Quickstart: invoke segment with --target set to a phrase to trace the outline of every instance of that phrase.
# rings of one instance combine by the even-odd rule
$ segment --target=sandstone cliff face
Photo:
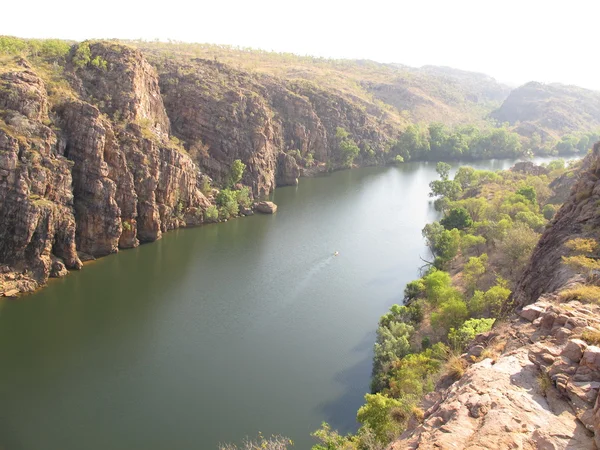
[[[566,265],[562,264],[562,256],[567,255],[567,249],[563,246],[566,241],[579,237],[598,237],[598,231],[600,224],[600,211],[597,206],[600,199],[600,144],[596,144],[593,150],[583,162],[579,178],[574,185],[568,198],[540,239],[533,253],[530,261],[514,292],[514,298],[517,305],[522,306],[536,301],[538,297],[544,293],[552,292],[562,286],[572,277],[573,273]]]
[[[45,281],[51,273],[53,263],[52,256],[61,257],[68,268],[78,268],[82,265],[76,253],[75,236],[75,219],[72,211],[73,203],[71,168],[73,163],[56,154],[57,138],[55,132],[44,124],[48,119],[48,102],[44,83],[23,61],[18,69],[0,75],[0,106],[2,120],[0,128],[0,246],[1,263],[12,265],[20,271],[29,270],[30,276],[10,279],[15,283],[5,283],[4,290],[36,288],[36,281]]]
[[[247,165],[242,181],[258,197],[268,196],[276,186],[297,184],[300,174],[343,167],[335,131],[343,127],[361,149],[354,164],[367,165],[384,162],[385,148],[399,133],[389,122],[373,119],[383,111],[368,111],[375,107],[341,92],[323,90],[306,81],[294,82],[245,71],[208,59],[165,60],[116,42],[86,42],[73,46],[61,69],[64,84],[51,87],[52,96],[37,70],[22,58],[15,62],[16,70],[5,70],[0,76],[0,166],[1,212],[0,264],[10,265],[3,271],[31,271],[22,291],[44,282],[51,275],[65,275],[66,269],[80,269],[81,259],[99,257],[161,238],[162,233],[177,227],[202,224],[204,211],[210,204],[199,188],[208,175],[218,185],[227,182],[233,160],[240,159]],[[56,76],[42,71],[48,81],[55,84]],[[13,291],[16,283],[9,283],[0,289]]]
[[[387,144],[399,134],[397,129],[377,124],[365,110],[339,93],[325,91],[305,82],[286,82],[264,75],[251,74],[215,61],[196,59],[185,63],[156,63],[159,67],[160,85],[174,133],[183,140],[190,153],[197,156],[200,167],[213,179],[224,182],[234,159],[240,159],[248,166],[242,183],[252,187],[254,194],[261,196],[270,193],[276,185],[295,185],[301,169],[292,160],[280,155],[294,150],[302,159],[311,156],[318,163],[331,163],[333,168],[340,168],[337,152],[336,128],[345,128],[363,151],[355,160],[360,166],[384,162],[384,152]]]
[[[78,252],[87,258],[101,256],[160,238],[162,233],[174,228],[202,224],[204,210],[211,205],[199,189],[200,173],[195,163],[176,142],[169,140],[170,123],[163,105],[156,72],[144,59],[139,51],[109,44],[98,43],[91,46],[91,55],[107,62],[104,68],[95,66],[73,67],[68,76],[79,95],[71,95],[55,105],[49,104],[46,85],[27,62],[20,60],[18,69],[0,74],[0,230],[0,263],[9,265],[0,272],[7,273],[0,282],[0,292],[28,291],[45,282],[49,276],[63,276],[67,269],[80,269],[81,263]]]

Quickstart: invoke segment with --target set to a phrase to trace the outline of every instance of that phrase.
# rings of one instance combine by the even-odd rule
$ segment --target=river
[[[428,197],[428,183],[437,177],[434,163],[406,163],[397,167],[357,169],[300,181],[300,186],[277,189],[273,196],[280,209],[274,216],[259,215],[167,234],[160,241],[103,258],[25,298],[0,302],[0,450],[114,450],[215,449],[219,443],[241,441],[244,437],[280,433],[293,439],[297,449],[309,449],[313,442],[309,434],[325,420],[344,432],[356,429],[355,414],[369,388],[372,352],[378,318],[393,304],[401,302],[404,284],[418,276],[419,257],[428,255],[420,232],[424,225],[437,217]],[[497,160],[474,163],[476,168],[507,169],[513,161]]]

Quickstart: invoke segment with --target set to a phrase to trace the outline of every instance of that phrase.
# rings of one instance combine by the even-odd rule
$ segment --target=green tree
[[[525,186],[516,191],[516,195],[521,195],[531,202],[533,204],[537,204],[537,195],[535,189],[531,186]]]
[[[469,213],[465,208],[460,207],[458,208],[452,208],[446,216],[439,222],[445,229],[450,230],[454,229],[463,230],[473,225],[473,221]]]
[[[88,42],[81,42],[75,51],[72,61],[75,66],[80,69],[86,66],[90,63],[91,59],[91,50]]]
[[[466,303],[461,298],[455,297],[443,302],[437,311],[431,314],[431,325],[436,330],[441,330],[442,334],[446,335],[450,328],[459,328],[469,317],[469,312]]]
[[[403,410],[407,410],[407,406],[404,402],[379,394],[365,394],[365,404],[358,410],[357,419],[360,423],[367,426],[373,430],[378,441],[383,444],[390,442],[400,431],[400,425],[392,418],[392,414],[396,409]]]
[[[240,182],[243,176],[246,166],[240,159],[233,160],[230,170],[228,184],[230,187]]]
[[[479,257],[470,257],[463,267],[463,278],[465,282],[465,286],[468,293],[472,293],[475,289],[480,279],[485,273],[487,269],[488,255],[484,253]]]
[[[436,171],[439,175],[440,177],[443,181],[448,180],[451,167],[450,165],[444,162],[438,162],[436,165]]]
[[[530,228],[525,224],[517,222],[513,227],[507,231],[505,236],[498,245],[499,263],[509,278],[515,277],[522,273],[539,238],[539,234]]]
[[[472,315],[478,317],[499,317],[504,306],[510,297],[511,291],[506,286],[506,280],[499,278],[496,285],[492,287],[486,292],[476,290],[469,302],[469,309]]]
[[[338,127],[336,130],[336,138],[338,142],[338,148],[339,156],[341,164],[345,167],[351,167],[354,160],[358,155],[360,153],[360,149],[356,143],[351,139],[349,134],[344,128]]]

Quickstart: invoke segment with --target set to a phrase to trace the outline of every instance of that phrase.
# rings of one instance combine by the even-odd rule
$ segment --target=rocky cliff
[[[241,182],[257,197],[268,196],[276,186],[297,184],[301,172],[316,172],[348,166],[348,159],[340,155],[338,131],[342,127],[359,150],[349,164],[364,165],[383,163],[388,146],[401,132],[382,109],[340,92],[323,89],[310,82],[285,80],[264,74],[252,73],[211,59],[195,58],[168,58],[111,40],[75,44],[62,56],[54,51],[45,59],[38,55],[3,57],[0,66],[0,258],[3,274],[0,280],[0,292],[11,295],[19,291],[32,290],[52,276],[60,276],[81,266],[83,261],[159,239],[163,233],[174,228],[202,224],[205,210],[211,205],[211,187],[227,186],[233,161],[241,160],[246,166]]]
[[[0,230],[0,262],[6,265],[2,290],[6,293],[33,289],[51,276],[65,275],[67,269],[81,269],[81,260],[101,256],[160,238],[162,232],[182,226],[197,225],[203,221],[202,211],[210,204],[200,190],[198,166],[184,150],[169,139],[170,124],[160,93],[157,72],[145,60],[139,51],[116,45],[97,43],[88,47],[88,62],[77,65],[70,62],[64,70],[72,88],[55,103],[49,103],[48,88],[35,68],[26,61],[19,59],[0,75]],[[89,64],[93,57],[103,65]],[[72,50],[72,62],[79,47]]]
[[[544,449],[596,449],[600,446],[600,308],[595,249],[586,257],[590,265],[580,272],[562,258],[573,254],[566,242],[580,238],[598,242],[600,221],[598,205],[600,191],[600,143],[585,159],[570,195],[543,234],[516,288],[508,309],[508,319],[497,324],[492,331],[478,336],[461,358],[464,374],[459,374],[458,380],[447,377],[439,382],[436,390],[422,401],[423,415],[413,417],[406,431],[389,449],[444,449],[459,448],[478,449],[501,448]]]
[[[572,269],[562,263],[562,257],[568,255],[568,250],[564,245],[568,240],[576,238],[589,238],[598,239],[600,235],[600,213],[598,209],[600,198],[600,143],[595,145],[593,150],[583,162],[581,170],[569,196],[548,227],[542,235],[533,253],[530,261],[514,292],[514,300],[518,306],[523,306],[536,301],[540,295],[557,290],[576,274]]]

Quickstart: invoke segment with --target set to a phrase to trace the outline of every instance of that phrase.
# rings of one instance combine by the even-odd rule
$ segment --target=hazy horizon
[[[15,20],[3,25],[0,34],[29,38],[57,38],[78,41],[89,39],[135,39],[218,44],[336,59],[369,60],[385,64],[400,64],[413,67],[444,66],[466,71],[483,73],[513,87],[532,81],[575,85],[600,91],[600,77],[596,76],[590,45],[594,40],[594,18],[600,10],[600,4],[579,0],[572,1],[567,9],[562,2],[531,0],[525,3],[509,0],[494,8],[473,0],[450,2],[432,0],[389,5],[380,0],[370,1],[367,9],[356,4],[307,0],[300,6],[282,5],[274,0],[238,1],[190,5],[180,0],[170,1],[168,9],[150,2],[106,0],[102,8],[94,9],[94,17],[80,18],[76,15],[68,16],[63,11],[80,11],[75,0],[57,0],[51,3],[34,0],[27,4],[10,4],[5,7],[6,17],[27,17],[27,31],[21,21]],[[68,27],[56,27],[66,19],[70,19]]]

